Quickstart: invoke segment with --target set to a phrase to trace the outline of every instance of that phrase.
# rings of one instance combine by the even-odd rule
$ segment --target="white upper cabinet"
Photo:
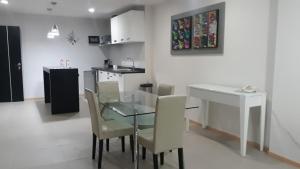
[[[117,40],[119,39],[120,35],[119,30],[118,32],[119,24],[119,20],[118,22],[119,18],[117,17],[113,17],[115,18],[111,18],[111,38],[112,44],[114,44],[118,42]]]
[[[112,44],[122,43],[139,42],[144,42],[144,37],[145,39],[144,31],[145,27],[144,26],[144,11],[131,10],[127,12],[112,18],[111,19],[111,32]]]

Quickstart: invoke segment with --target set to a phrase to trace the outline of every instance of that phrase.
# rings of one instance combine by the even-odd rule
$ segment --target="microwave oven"
[[[100,36],[100,45],[112,44],[111,43],[111,35],[104,35]]]

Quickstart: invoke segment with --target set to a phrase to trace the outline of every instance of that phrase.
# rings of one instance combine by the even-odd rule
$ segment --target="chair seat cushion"
[[[133,128],[132,126],[124,122],[115,120],[111,120],[107,121],[103,121],[101,126],[102,128],[103,135],[101,139],[105,139],[117,137],[131,135],[134,133]]]
[[[140,144],[144,147],[148,149],[153,152],[154,150],[153,134],[154,129],[153,128],[149,128],[149,129],[140,130],[139,132],[138,139],[138,143]]]

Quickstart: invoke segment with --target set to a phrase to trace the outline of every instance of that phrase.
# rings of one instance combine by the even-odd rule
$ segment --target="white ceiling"
[[[133,6],[151,4],[156,4],[165,0],[8,0],[10,4],[6,5],[0,4],[0,11],[9,11],[21,13],[40,14],[52,15],[61,16],[86,17],[109,17],[113,13],[121,9],[124,9]],[[50,2],[54,1],[58,3],[54,8],[52,12],[49,12],[45,9],[51,7]],[[87,9],[93,6],[96,10],[95,14],[90,14]]]

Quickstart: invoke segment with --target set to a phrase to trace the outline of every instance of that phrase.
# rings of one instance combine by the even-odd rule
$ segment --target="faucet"
[[[134,71],[135,67],[135,63],[133,58],[129,57],[127,57],[127,61],[128,60],[132,61],[132,67],[131,67]]]

